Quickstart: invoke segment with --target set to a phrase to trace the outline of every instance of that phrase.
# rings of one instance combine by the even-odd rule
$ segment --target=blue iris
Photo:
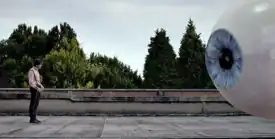
[[[235,86],[238,82],[238,80],[242,71],[242,54],[239,46],[238,43],[231,33],[224,29],[218,29],[212,33],[208,41],[205,57],[206,66],[209,74],[214,83],[218,88],[225,89],[229,89]]]

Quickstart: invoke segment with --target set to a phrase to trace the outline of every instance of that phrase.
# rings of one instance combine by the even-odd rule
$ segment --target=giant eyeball
[[[209,74],[213,82],[224,98],[237,108],[249,114],[266,118],[275,119],[275,17],[274,19],[275,11],[275,0],[244,0],[232,6],[223,14],[214,27],[207,44],[205,55],[206,66]]]

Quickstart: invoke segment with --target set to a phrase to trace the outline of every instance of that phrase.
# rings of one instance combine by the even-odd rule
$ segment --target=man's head
[[[41,69],[42,65],[42,61],[38,59],[37,58],[34,62],[34,66],[39,69]]]

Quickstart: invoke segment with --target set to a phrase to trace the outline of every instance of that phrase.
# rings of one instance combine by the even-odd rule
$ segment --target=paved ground
[[[28,124],[28,117],[13,116],[15,117],[0,117],[0,138],[22,137],[29,138],[71,138],[149,138],[197,138],[232,137],[275,137],[275,121],[268,120],[252,117],[106,117],[61,117],[39,117],[43,122],[43,124],[37,125]]]

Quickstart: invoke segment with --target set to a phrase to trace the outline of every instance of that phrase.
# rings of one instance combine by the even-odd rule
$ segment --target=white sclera
[[[273,119],[275,119],[275,61],[274,57],[275,43],[275,0],[246,0],[231,6],[221,17],[220,19],[214,27],[213,32],[218,29],[225,29],[231,33],[237,41],[241,50],[243,58],[243,69],[237,85],[230,89],[226,90],[219,88],[218,89],[226,100],[227,100],[237,108],[252,115]]]

